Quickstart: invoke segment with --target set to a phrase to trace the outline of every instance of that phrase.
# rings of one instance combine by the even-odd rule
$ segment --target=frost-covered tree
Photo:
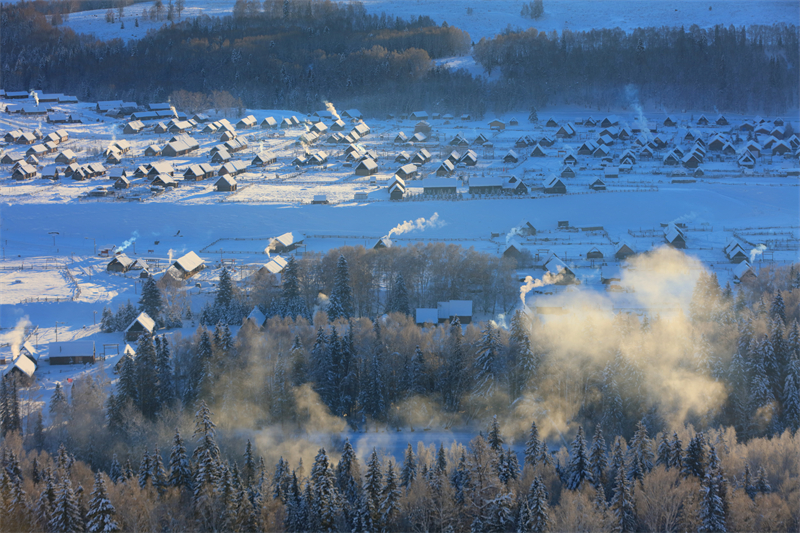
[[[706,466],[706,446],[704,434],[700,431],[690,440],[683,458],[683,465],[682,474],[686,477],[691,475],[700,479],[704,478]]]
[[[527,390],[534,389],[539,370],[540,362],[538,356],[534,353],[528,331],[529,323],[527,316],[518,310],[511,319],[509,354],[509,390],[511,399],[516,399]]]
[[[699,531],[718,532],[726,532],[726,512],[725,495],[727,482],[724,477],[714,445],[709,445],[708,462],[701,486],[702,499],[700,507],[700,526]]]
[[[339,318],[343,318],[348,319],[354,316],[354,309],[352,289],[350,282],[349,270],[347,260],[341,254],[337,263],[334,285],[329,301],[328,310],[329,319],[333,321]]]
[[[176,429],[170,454],[169,465],[170,470],[169,481],[169,485],[183,489],[191,489],[192,483],[192,473],[185,446],[178,429]]]
[[[548,528],[549,523],[548,492],[540,477],[536,475],[526,497],[522,498],[520,505],[520,510],[518,522],[517,533],[544,533]]]
[[[597,424],[591,447],[589,453],[589,462],[595,486],[598,490],[606,484],[606,470],[608,466],[607,449],[606,444],[602,430],[601,425]]]
[[[624,456],[620,455],[620,464],[617,471],[613,496],[610,504],[610,508],[614,515],[614,530],[622,533],[635,532],[637,526],[633,488],[633,481],[628,479],[626,472]]]
[[[538,428],[534,420],[531,425],[526,443],[524,455],[525,459],[525,463],[534,467],[541,462],[549,463],[549,456],[546,445],[543,441],[540,440]]]
[[[387,467],[385,481],[380,494],[380,509],[379,511],[381,523],[385,529],[391,529],[399,513],[401,492],[397,483],[397,478],[394,469],[393,462],[389,459]]]
[[[628,478],[636,480],[641,480],[643,476],[652,470],[655,457],[652,448],[652,442],[648,435],[647,430],[643,421],[637,423],[635,434],[628,447]]]
[[[577,434],[572,444],[569,463],[567,469],[567,473],[566,488],[570,490],[579,490],[584,482],[593,483],[594,479],[593,474],[582,426],[579,426]]]
[[[290,318],[303,317],[309,317],[310,314],[305,301],[301,295],[299,277],[299,265],[293,256],[290,256],[286,266],[281,274],[281,282],[282,286],[281,295],[281,314]]]
[[[469,386],[469,379],[460,321],[456,316],[451,323],[449,333],[449,356],[446,362],[442,367],[442,374],[440,378],[440,388],[443,392],[445,409],[450,412],[457,412],[461,406],[462,398]]]
[[[109,500],[102,475],[99,473],[95,474],[93,489],[90,497],[89,506],[86,517],[87,523],[87,531],[91,533],[98,533],[100,532],[109,533],[120,531],[121,528],[115,519],[116,511],[114,507]]]
[[[320,531],[332,530],[340,510],[340,496],[336,490],[334,473],[329,464],[326,451],[322,447],[316,456],[311,471],[310,482],[312,486],[312,501],[309,509],[309,513],[312,529]]]
[[[492,322],[488,322],[477,347],[477,352],[474,364],[475,383],[476,382],[474,391],[476,395],[487,397],[493,396],[497,389],[500,372],[500,345],[497,331]]]
[[[410,308],[408,295],[404,279],[401,273],[396,276],[396,277],[387,301],[386,310],[387,313],[395,312],[410,315]]]
[[[144,312],[154,320],[157,324],[161,323],[162,318],[162,314],[164,310],[164,302],[161,293],[153,276],[149,276],[145,282],[142,288],[141,296],[139,302],[139,311]],[[127,324],[119,329],[122,329],[130,324]]]
[[[84,523],[81,517],[77,498],[68,475],[63,475],[53,503],[49,525],[50,530],[66,533],[78,533],[84,531]]]
[[[380,528],[381,493],[383,486],[383,474],[377,452],[374,447],[367,462],[363,488],[364,504],[369,520],[375,528]],[[365,516],[362,522],[368,517]]]
[[[412,482],[416,479],[417,473],[417,468],[415,456],[411,444],[409,443],[406,450],[403,465],[400,474],[400,486],[407,490]]]
[[[500,452],[505,441],[503,439],[500,433],[499,423],[496,415],[494,415],[489,429],[487,435],[487,440],[490,448],[496,452]]]

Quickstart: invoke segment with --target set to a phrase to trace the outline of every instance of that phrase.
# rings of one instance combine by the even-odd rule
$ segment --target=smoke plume
[[[122,252],[123,251],[133,244],[139,236],[138,232],[134,231],[131,238],[125,241],[118,247],[116,251],[118,252]]]
[[[400,235],[414,230],[425,231],[426,229],[442,227],[446,223],[443,221],[440,222],[438,212],[435,212],[427,221],[423,216],[413,221],[409,220],[402,223],[391,229],[385,238],[390,238],[394,235]]]
[[[12,361],[16,359],[19,355],[21,347],[25,338],[25,329],[31,324],[26,315],[18,321],[11,335],[10,345],[12,354]]]
[[[173,249],[169,249],[168,252],[168,263],[171,264],[172,264],[173,260],[173,253],[174,253]]]
[[[563,279],[563,273],[561,272],[554,276],[551,272],[546,272],[542,278],[543,279],[535,279],[531,276],[527,276],[525,279],[525,284],[520,287],[520,297],[523,308],[527,308],[526,299],[526,295],[535,288],[542,287],[555,284],[559,282]]]
[[[31,96],[34,100],[37,107],[39,106],[39,99],[38,94],[34,91],[32,90],[30,94],[30,98]]]
[[[326,110],[330,112],[335,120],[339,120],[341,118],[340,117],[332,103],[327,101],[325,102]]]
[[[754,262],[756,257],[762,254],[767,248],[764,244],[759,244],[757,247],[753,248],[750,252],[750,262],[752,263]]]

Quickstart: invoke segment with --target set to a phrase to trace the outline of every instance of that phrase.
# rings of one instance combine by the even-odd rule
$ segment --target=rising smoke
[[[330,112],[335,120],[340,120],[340,117],[334,106],[331,102],[325,102],[326,110]]]
[[[138,231],[134,231],[132,235],[132,237],[125,241],[117,248],[116,252],[121,252],[128,248],[130,246],[136,241],[139,236]]]
[[[438,228],[444,226],[446,222],[439,220],[438,212],[435,212],[427,221],[423,216],[415,220],[404,221],[404,222],[391,229],[385,238],[390,238],[394,235],[399,235],[413,231],[424,231],[427,229]]]
[[[12,355],[12,360],[15,360],[19,356],[21,347],[25,338],[25,329],[31,325],[27,315],[19,320],[11,334],[10,344]]]
[[[762,254],[767,248],[764,244],[759,244],[759,245],[751,250],[749,254],[750,256],[750,262],[752,263],[754,262],[756,257]]]

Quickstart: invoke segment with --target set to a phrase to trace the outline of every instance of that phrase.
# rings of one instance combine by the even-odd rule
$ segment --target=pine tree
[[[335,486],[335,477],[329,465],[328,458],[323,447],[318,453],[311,470],[310,480],[312,487],[313,503],[309,510],[313,529],[322,531],[331,530],[334,526],[340,507],[340,498]]]
[[[539,438],[538,428],[535,421],[533,420],[527,441],[524,454],[525,458],[525,463],[534,467],[541,461],[547,459],[547,453],[546,446]]]
[[[392,461],[388,460],[385,482],[380,495],[380,520],[384,528],[390,529],[400,511],[399,502],[401,492],[398,486]]]
[[[167,476],[159,449],[156,446],[155,451],[151,457],[151,470],[152,474],[151,482],[158,492],[159,496],[163,496],[170,484],[168,480]]]
[[[620,464],[617,470],[616,480],[613,497],[610,504],[610,508],[614,514],[614,527],[615,531],[623,533],[632,532],[636,531],[636,518],[633,494],[633,482],[627,478],[626,472],[624,456],[620,456]]]
[[[144,416],[149,420],[154,420],[159,406],[157,394],[158,390],[157,355],[152,335],[145,330],[140,337],[135,362],[137,389],[137,405]]]
[[[714,445],[709,445],[708,462],[702,482],[702,499],[699,516],[701,523],[699,531],[718,532],[726,531],[725,487],[726,483]]]
[[[479,342],[474,365],[475,381],[476,381],[475,394],[485,397],[489,397],[493,396],[498,385],[499,368],[500,360],[500,350],[498,334],[490,320],[487,325]]]
[[[759,466],[757,473],[756,487],[759,493],[766,494],[771,492],[771,487],[768,481],[766,476],[766,472],[763,466]]]
[[[403,276],[399,273],[397,275],[386,305],[386,312],[390,313],[394,312],[409,315],[410,313],[409,299]]]
[[[68,475],[63,475],[55,499],[53,503],[49,525],[50,530],[67,533],[78,533],[83,531],[84,525],[80,513],[77,499]]]
[[[333,290],[329,299],[328,314],[331,321],[341,318],[349,319],[354,316],[353,297],[350,282],[349,271],[347,262],[343,255],[340,255],[337,264]]]
[[[211,413],[204,401],[201,400],[195,415],[195,426],[193,437],[199,443],[193,454],[194,464],[196,465],[192,485],[194,492],[194,505],[197,512],[207,520],[210,509],[212,493],[218,479],[218,469],[220,462],[220,452],[215,439],[215,425],[211,419]]]
[[[227,323],[230,319],[230,312],[234,297],[235,290],[235,286],[226,267],[222,267],[220,274],[215,297],[213,307],[216,312],[217,316],[222,322]]]
[[[535,381],[537,377],[540,363],[538,357],[533,351],[527,328],[527,318],[521,311],[517,311],[511,319],[509,358],[510,374],[509,382],[511,399],[516,399],[527,390],[535,388]]]
[[[357,456],[355,451],[347,438],[343,447],[342,455],[335,471],[336,485],[337,490],[344,498],[346,503],[343,507],[345,512],[345,517],[350,524],[356,517],[356,511],[359,505],[360,485],[360,470]]]
[[[795,378],[795,372],[789,371],[786,376],[783,394],[783,422],[786,428],[790,429],[795,434],[800,426],[800,395]]]
[[[44,473],[43,480],[45,485],[37,501],[35,510],[36,524],[41,531],[45,531],[49,530],[50,524],[52,517],[52,511],[56,498],[56,491],[49,467]]]
[[[781,325],[785,326],[787,321],[786,311],[785,306],[784,300],[780,291],[776,291],[776,292],[771,305],[770,314],[771,319],[774,320],[780,319]]]
[[[595,486],[598,490],[606,484],[606,470],[608,466],[608,462],[606,445],[602,430],[601,425],[597,424],[591,447],[589,453],[589,462]]]
[[[643,476],[652,470],[655,457],[652,448],[652,442],[648,436],[647,430],[642,420],[636,425],[636,431],[628,449],[628,463],[629,467],[628,472],[628,478],[636,480],[641,480]]]
[[[50,412],[52,417],[55,422],[65,421],[69,416],[69,407],[70,407],[60,382],[57,382],[50,400]]]
[[[160,290],[157,285],[153,276],[147,278],[142,288],[141,296],[139,302],[139,311],[144,312],[158,324],[161,322],[164,308],[164,304]],[[134,317],[131,322],[136,318]]]
[[[705,476],[706,463],[705,438],[701,431],[693,437],[688,444],[683,462],[682,474],[686,477],[692,475],[700,479]]]
[[[174,373],[171,358],[169,344],[166,339],[162,339],[159,350],[157,350],[156,368],[157,378],[157,391],[158,411],[163,413],[163,410],[169,408],[175,403],[176,397],[176,392],[173,377]]]
[[[296,473],[292,471],[291,481],[287,495],[286,509],[286,513],[284,521],[284,526],[287,532],[292,533],[299,533],[307,530],[303,501]]]
[[[144,489],[146,486],[152,475],[152,466],[148,452],[146,447],[140,464],[138,481],[140,488]]]
[[[417,467],[413,450],[411,444],[409,443],[406,450],[403,465],[401,469],[400,476],[401,481],[400,486],[405,489],[408,490],[410,484],[416,479],[417,473]]]
[[[425,382],[426,375],[425,370],[425,362],[423,352],[417,345],[415,351],[409,362],[406,371],[405,383],[408,397],[425,394],[426,391]]]
[[[487,503],[486,518],[484,522],[484,526],[487,531],[494,531],[501,532],[510,530],[514,523],[513,506],[513,498],[511,493],[503,491]]]
[[[93,489],[86,518],[87,520],[87,531],[92,532],[101,532],[110,533],[120,531],[120,527],[114,518],[116,511],[114,507],[109,500],[106,490],[104,481],[100,473],[95,474]]]
[[[213,401],[214,394],[214,388],[217,381],[216,369],[214,363],[213,347],[208,330],[204,328],[201,333],[196,356],[190,369],[189,382],[187,386],[187,394],[184,400],[184,404],[188,404],[188,400],[194,401],[195,398],[200,398],[204,400]]]
[[[279,500],[285,504],[287,500],[290,480],[289,475],[289,466],[287,460],[286,462],[281,455],[276,466],[273,478],[273,499]]]
[[[192,473],[185,446],[183,441],[177,428],[173,441],[169,462],[170,473],[168,482],[170,486],[177,487],[181,489],[191,489],[192,485]]]
[[[457,504],[463,505],[466,497],[466,491],[470,488],[471,482],[471,476],[467,464],[465,452],[463,450],[458,463],[451,476],[450,483],[454,490],[454,498]]]
[[[105,306],[102,311],[101,322],[101,331],[105,333],[111,333],[116,331],[116,325],[113,312]]]
[[[746,461],[743,476],[742,487],[747,495],[753,500],[758,492],[757,488],[753,482],[752,476],[749,463]]]
[[[668,470],[671,465],[671,446],[668,437],[666,433],[662,433],[661,438],[657,450],[657,454],[656,465],[663,465]]]
[[[380,522],[381,494],[383,476],[377,452],[374,447],[368,461],[364,481],[363,491],[365,503],[370,520],[373,528],[380,529]]]
[[[520,516],[518,522],[517,533],[541,533],[547,530],[549,525],[548,492],[540,477],[536,475],[526,497],[520,502]]]
[[[114,484],[118,483],[124,479],[124,477],[121,466],[119,462],[116,453],[113,456],[111,465],[109,471],[109,477]]]
[[[290,318],[303,317],[309,317],[309,312],[305,300],[301,297],[300,286],[298,277],[299,271],[299,265],[291,255],[286,266],[281,274],[282,291],[281,300],[281,314]]]
[[[451,323],[449,331],[449,356],[446,364],[442,366],[444,371],[441,380],[440,387],[443,392],[445,401],[445,409],[450,412],[456,412],[460,410],[462,398],[468,387],[468,378],[460,320],[456,316]]]
[[[248,439],[245,450],[244,456],[243,479],[245,486],[250,486],[254,480],[256,468],[252,445],[250,439]]]
[[[445,452],[442,441],[440,444],[437,454],[435,466],[435,470],[436,474],[441,476],[445,476],[447,472],[447,461]]]
[[[120,360],[119,379],[117,383],[117,404],[116,409],[120,409],[129,403],[137,404],[138,400],[138,391],[136,371],[136,366],[133,359],[129,355],[124,355]]]
[[[584,482],[594,483],[594,479],[584,437],[582,426],[579,426],[577,434],[571,448],[570,459],[567,470],[567,475],[566,488],[570,490],[579,490]]]

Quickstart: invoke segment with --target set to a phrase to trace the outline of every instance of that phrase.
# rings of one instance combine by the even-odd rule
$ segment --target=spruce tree
[[[340,496],[336,490],[335,483],[335,477],[329,463],[326,452],[323,447],[318,453],[311,470],[310,481],[312,485],[313,502],[310,510],[312,529],[323,531],[333,529],[340,509]]]
[[[549,525],[548,492],[540,477],[536,476],[533,481],[527,495],[520,503],[520,516],[518,522],[517,533],[542,533],[547,530]]]
[[[354,316],[353,296],[350,281],[348,265],[346,260],[343,255],[340,255],[337,264],[333,290],[329,299],[328,314],[330,320],[334,321],[339,318],[343,318],[348,319]]]
[[[177,427],[176,430],[170,455],[169,464],[170,471],[169,480],[169,485],[181,489],[191,489],[192,483],[192,473],[185,446]]]
[[[68,475],[63,475],[53,503],[49,525],[50,530],[62,533],[81,533],[84,529],[84,524],[80,514],[77,498]]]
[[[50,410],[51,416],[56,423],[66,421],[69,416],[70,407],[60,382],[57,382],[50,400]]]
[[[124,477],[121,466],[119,462],[116,453],[113,456],[111,465],[109,471],[109,477],[114,484],[118,483],[124,479]]]
[[[170,484],[169,483],[160,452],[158,447],[156,447],[155,451],[151,457],[151,467],[152,477],[151,481],[160,496],[163,496]]]
[[[534,389],[540,363],[532,348],[527,328],[528,324],[527,317],[519,310],[513,315],[511,323],[509,357],[510,375],[509,379],[511,400],[517,398],[529,389]]]
[[[89,506],[86,517],[87,521],[87,531],[91,533],[101,532],[110,533],[120,531],[120,527],[115,519],[116,510],[109,500],[106,490],[104,481],[100,473],[95,474],[93,489],[90,497]]]
[[[742,482],[742,487],[747,495],[753,500],[758,492],[757,488],[753,481],[749,463],[746,461]]]
[[[149,420],[154,420],[159,407],[157,393],[158,395],[158,388],[157,355],[152,335],[145,330],[140,336],[135,362],[137,389],[137,405],[144,416]]]
[[[483,524],[487,531],[496,531],[501,532],[510,530],[514,523],[513,504],[512,494],[502,490],[498,495],[487,503],[486,515]]]
[[[500,348],[498,334],[491,321],[488,322],[481,339],[478,344],[477,353],[474,365],[474,371],[476,384],[474,390],[477,395],[485,397],[489,397],[493,396],[498,386],[498,380],[500,373]]]
[[[231,319],[230,314],[235,292],[235,285],[231,278],[227,267],[222,267],[220,274],[215,297],[213,307],[219,320],[227,324]]]
[[[705,474],[702,481],[702,499],[699,516],[701,523],[699,531],[718,532],[726,532],[726,506],[725,501],[726,483],[714,446],[710,444]]]
[[[759,466],[757,473],[756,487],[759,493],[763,494],[767,494],[771,492],[771,487],[767,479],[766,475],[766,471],[763,466]]]
[[[590,469],[592,473],[595,488],[599,490],[606,484],[606,470],[608,466],[608,462],[606,445],[602,430],[601,425],[597,424],[591,447],[589,453],[589,459]]]
[[[458,412],[461,407],[462,398],[469,387],[466,358],[463,345],[463,337],[459,320],[456,316],[451,323],[449,330],[449,356],[446,363],[443,367],[443,373],[440,387],[444,395],[445,409],[450,412]]]
[[[152,466],[149,454],[147,448],[145,448],[144,454],[143,454],[139,469],[139,474],[138,481],[140,488],[145,489],[147,484],[147,481],[151,479],[152,473]]]
[[[545,458],[547,453],[546,446],[539,438],[538,428],[535,421],[533,421],[526,441],[526,445],[524,454],[525,458],[525,463],[534,467],[544,458]]]
[[[255,478],[256,468],[252,445],[250,439],[248,439],[246,444],[244,456],[244,464],[242,473],[245,486],[250,486]]]
[[[567,475],[566,488],[570,490],[579,490],[584,482],[594,483],[594,479],[582,427],[579,425],[577,434],[571,448],[570,459],[567,470]]]
[[[646,428],[642,420],[637,424],[635,433],[628,448],[628,477],[631,479],[641,480],[643,476],[652,470],[655,458],[652,449],[652,442],[649,438]]]
[[[706,455],[704,434],[701,432],[691,439],[687,447],[683,461],[683,465],[682,474],[686,477],[691,475],[700,479],[704,478],[706,466]]]
[[[406,450],[403,464],[400,475],[400,486],[407,490],[416,477],[417,473],[417,467],[413,450],[411,444],[409,443]]]
[[[614,515],[614,530],[618,532],[625,533],[636,531],[636,520],[635,505],[633,491],[633,481],[628,479],[626,472],[624,456],[620,456],[620,464],[617,472],[613,496],[610,504],[610,508]]]
[[[335,471],[336,485],[337,490],[344,498],[346,503],[343,507],[345,512],[346,518],[350,524],[355,517],[359,503],[359,497],[361,489],[360,484],[360,469],[358,459],[355,451],[347,438],[343,447],[342,455]]]
[[[384,486],[382,488],[380,496],[380,517],[381,523],[385,529],[391,529],[399,513],[400,508],[399,503],[401,492],[397,484],[397,479],[391,459],[388,462]]]
[[[495,414],[492,419],[491,425],[488,431],[488,435],[487,440],[492,450],[496,452],[500,452],[505,441],[503,439],[501,435],[498,420]]]
[[[155,279],[152,276],[147,278],[142,288],[141,296],[139,302],[139,311],[144,312],[158,324],[160,324],[162,319],[162,314],[164,310],[164,304],[161,292],[156,283]],[[119,329],[123,329],[131,323],[129,323]],[[137,317],[133,317],[132,321]]]
[[[165,337],[160,344],[160,348],[157,352],[156,368],[157,376],[157,392],[158,410],[160,412],[173,406],[176,399],[176,392],[173,378],[174,374],[169,345]]]
[[[406,315],[410,315],[410,308],[408,295],[403,276],[398,273],[387,302],[386,309],[386,313],[401,313]]]
[[[375,448],[374,447],[366,466],[366,471],[364,481],[363,491],[365,503],[370,520],[374,528],[379,529],[380,525],[381,491],[383,486],[382,482],[383,476],[379,459]]]
[[[786,311],[785,306],[784,300],[780,291],[776,291],[775,295],[772,302],[770,312],[770,318],[773,320],[780,320],[781,325],[785,326],[787,321]]]

